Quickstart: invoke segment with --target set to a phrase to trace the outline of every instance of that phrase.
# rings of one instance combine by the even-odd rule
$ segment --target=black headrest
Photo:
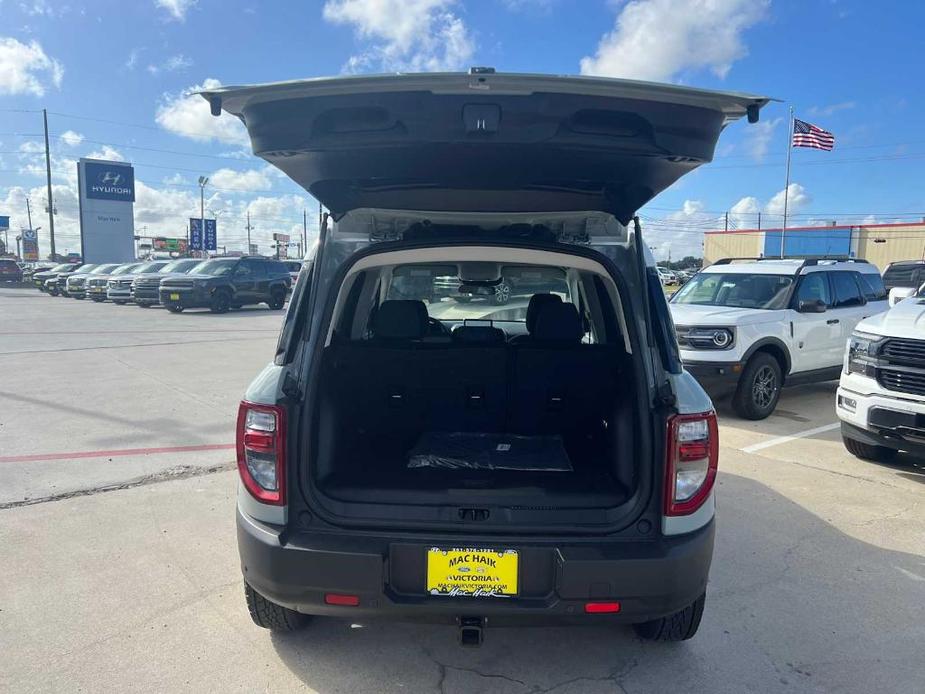
[[[533,336],[536,341],[579,342],[582,336],[581,323],[577,309],[572,303],[554,302],[543,307],[538,316]]]
[[[560,295],[547,293],[539,293],[531,296],[527,309],[525,321],[527,332],[532,335],[535,329],[536,323],[539,313],[543,307],[552,304],[562,303]]]
[[[504,343],[507,338],[503,330],[492,326],[476,325],[462,325],[455,328],[452,333],[453,341],[458,343],[469,344],[491,344]]]
[[[422,300],[387,300],[380,305],[373,321],[373,333],[376,339],[420,339],[426,334],[428,325],[428,314],[426,306]]]

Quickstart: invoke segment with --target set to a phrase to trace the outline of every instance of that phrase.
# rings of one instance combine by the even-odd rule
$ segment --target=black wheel
[[[122,305],[126,305],[127,301],[123,300],[113,300],[113,302],[114,304],[122,306]]]
[[[696,633],[700,625],[705,603],[705,594],[703,594],[689,606],[669,616],[633,625],[636,632],[642,639],[660,641],[682,641],[692,638]]]
[[[137,303],[138,306],[142,308],[150,308],[151,305],[147,303],[142,303]]]
[[[507,282],[503,281],[495,287],[495,291],[492,300],[495,305],[504,305],[510,300],[511,294],[511,287]]]
[[[59,295],[59,290],[56,288],[52,288],[48,290],[50,295],[55,297]]]
[[[861,459],[880,462],[886,462],[895,458],[897,451],[893,449],[882,446],[869,444],[862,442],[843,436],[842,438],[845,448],[853,455]]]
[[[229,309],[231,303],[229,295],[226,291],[217,291],[212,296],[209,307],[211,312],[218,314],[226,313]]]
[[[184,307],[178,304],[172,303],[167,303],[165,306],[169,312],[177,314],[182,313]]]
[[[782,382],[782,370],[777,360],[769,354],[760,351],[748,361],[742,374],[732,401],[733,408],[738,415],[746,419],[759,420],[766,418],[773,412],[779,399]]]
[[[102,303],[106,300],[101,298],[96,297],[92,297],[92,301],[96,303]]]
[[[292,632],[302,628],[309,622],[310,617],[272,602],[257,593],[252,587],[245,583],[244,587],[246,600],[250,615],[254,623],[258,626],[278,632]]]
[[[285,302],[286,292],[282,289],[274,289],[271,293],[270,301],[267,302],[268,306],[271,310],[279,310],[283,308]]]

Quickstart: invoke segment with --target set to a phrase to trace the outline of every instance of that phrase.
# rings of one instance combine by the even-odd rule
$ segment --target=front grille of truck
[[[885,388],[892,391],[922,396],[925,396],[925,370],[902,368],[881,367],[878,372],[878,381]]]
[[[925,340],[893,338],[887,340],[881,350],[881,357],[890,363],[905,364],[925,367]]]

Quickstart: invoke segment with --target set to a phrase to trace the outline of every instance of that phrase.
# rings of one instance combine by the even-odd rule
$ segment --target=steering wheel
[[[428,333],[430,336],[437,337],[442,336],[447,337],[451,337],[451,332],[447,326],[440,321],[432,317],[428,317]]]

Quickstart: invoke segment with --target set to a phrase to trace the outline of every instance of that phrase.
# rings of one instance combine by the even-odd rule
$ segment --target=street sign
[[[23,241],[30,241],[34,242],[37,241],[37,231],[30,229],[24,229],[22,232],[22,237]]]
[[[205,220],[205,234],[206,250],[217,251],[217,225],[216,220],[207,218]],[[194,250],[202,250],[202,243],[200,230],[202,220],[199,218],[190,218],[190,248]]]
[[[9,229],[10,220],[10,216],[0,216],[0,231],[5,231]]]

